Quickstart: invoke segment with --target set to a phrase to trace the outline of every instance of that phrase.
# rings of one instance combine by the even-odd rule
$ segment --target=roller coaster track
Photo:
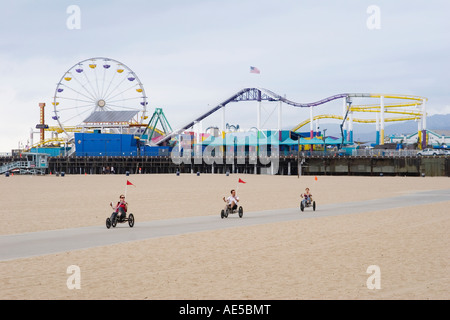
[[[387,118],[383,120],[386,122],[403,121],[411,120],[415,120],[420,118],[420,116],[410,116],[408,117]],[[314,115],[313,120],[324,119],[332,119],[343,120],[343,116],[333,115],[328,114],[324,114],[322,115],[315,116]],[[377,119],[362,119],[354,118],[353,121],[359,123],[375,123]],[[309,118],[308,119],[300,123],[294,128],[290,131],[296,131],[307,124],[311,122]]]
[[[52,126],[54,127],[49,127],[44,131],[51,131],[59,133],[63,133],[65,129],[66,132],[82,132],[82,128],[78,127],[64,127],[64,130],[57,126]],[[129,124],[130,127],[145,127],[145,124],[137,124],[131,123],[133,124]],[[154,131],[160,134],[160,135],[164,135],[165,133],[162,131],[156,128],[154,128]],[[83,132],[87,132],[91,133],[95,131],[92,129],[88,129]],[[148,126],[149,131],[150,130],[153,130],[153,128],[154,127]],[[38,144],[41,145],[41,143]]]
[[[24,150],[28,152],[29,151],[33,148],[36,148],[50,145],[56,142],[56,144],[58,144],[67,142],[67,139],[63,138],[49,138],[51,139],[47,139],[42,142],[35,143],[29,148]]]
[[[426,98],[417,96],[405,95],[381,94],[361,93],[343,93],[334,95],[315,102],[307,103],[300,103],[290,100],[275,93],[267,89],[261,88],[244,88],[233,95],[216,106],[196,117],[192,120],[183,125],[178,129],[165,136],[156,143],[161,144],[180,134],[181,133],[191,127],[197,122],[201,121],[217,111],[221,109],[231,102],[250,101],[280,101],[289,105],[302,108],[314,107],[339,99],[346,98],[379,98],[382,96],[388,99],[404,99],[416,101],[417,102],[410,105],[417,105],[422,103]]]

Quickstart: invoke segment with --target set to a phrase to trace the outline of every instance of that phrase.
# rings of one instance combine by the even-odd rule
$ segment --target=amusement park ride
[[[107,58],[91,58],[79,62],[66,71],[57,84],[52,102],[53,108],[52,120],[57,123],[50,126],[44,123],[44,111],[45,103],[40,103],[41,112],[40,117],[41,121],[36,127],[40,132],[40,141],[33,144],[33,130],[31,134],[31,148],[47,146],[74,145],[74,133],[80,132],[85,133],[103,132],[101,133],[132,134],[140,138],[151,128],[149,139],[166,134],[171,128],[161,108],[157,109],[148,123],[148,103],[144,87],[135,73],[124,64],[116,60]],[[45,139],[44,131],[51,132],[51,138]],[[155,128],[159,120],[164,130]]]
[[[267,101],[278,103],[278,121],[277,130],[281,132],[282,107],[283,103],[293,107],[309,109],[309,118],[304,120],[289,131],[296,132],[309,123],[309,138],[315,138],[313,123],[321,119],[335,119],[341,121],[342,141],[353,145],[353,123],[376,123],[376,144],[384,144],[385,122],[415,120],[418,124],[420,146],[426,149],[426,98],[420,96],[365,93],[347,93],[339,94],[311,103],[297,103],[266,89],[260,88],[244,88],[214,107],[173,131],[161,108],[156,108],[149,121],[148,99],[143,85],[134,71],[121,62],[110,58],[98,57],[84,60],[75,64],[64,73],[56,85],[52,103],[53,107],[52,125],[46,124],[44,114],[45,103],[40,103],[40,122],[36,127],[40,134],[40,141],[33,144],[33,130],[31,134],[31,148],[65,146],[71,152],[76,151],[74,133],[132,134],[140,145],[159,146],[166,145],[181,134],[217,111],[222,110],[222,137],[226,135],[225,108],[230,102],[251,101],[257,102],[256,115],[256,129],[261,131],[261,101]],[[342,99],[342,114],[318,114],[318,107],[334,100]],[[370,113],[376,116],[372,118],[364,118],[354,117],[360,113]],[[374,100],[373,103],[352,104],[354,99],[363,100]],[[45,132],[50,132],[52,137],[45,139]]]

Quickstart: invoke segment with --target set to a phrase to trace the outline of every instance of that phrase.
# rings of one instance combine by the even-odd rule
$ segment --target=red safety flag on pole
[[[133,184],[129,181],[127,179],[127,187],[129,185],[133,185],[134,187],[134,184]]]
[[[239,183],[245,183],[243,184],[247,183],[245,182],[239,178],[238,184]]]

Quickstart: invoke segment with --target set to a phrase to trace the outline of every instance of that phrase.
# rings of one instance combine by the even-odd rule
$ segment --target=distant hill
[[[450,136],[450,130],[432,130],[439,135]]]
[[[406,121],[408,122],[394,123],[385,126],[385,135],[398,134],[406,134],[416,132],[418,128],[418,124],[413,121]],[[445,115],[435,115],[427,117],[427,129],[430,130],[446,130],[444,131],[450,130],[450,113]]]

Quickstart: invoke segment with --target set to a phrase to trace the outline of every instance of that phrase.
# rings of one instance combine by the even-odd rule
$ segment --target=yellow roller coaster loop
[[[386,122],[403,121],[404,121],[420,119],[419,115],[414,116],[412,115],[408,117],[387,118],[383,120]],[[324,115],[313,116],[313,120],[324,119],[332,119],[343,120],[343,116],[324,114]],[[377,119],[362,119],[354,118],[353,121],[359,123],[375,123]],[[307,124],[310,123],[310,119],[308,119],[300,123],[294,128],[290,131],[296,131]]]
[[[387,99],[399,99],[404,100],[402,99],[412,100],[419,101],[417,102],[427,101],[428,99],[424,97],[409,95],[405,95],[387,94],[370,94],[370,97],[373,98],[379,98],[383,97]]]
[[[51,132],[55,132],[59,134],[65,132],[59,126],[51,126],[44,130]],[[74,126],[70,126],[68,127],[63,127],[66,132],[82,132],[82,128]],[[161,135],[164,135],[165,133],[159,129],[155,128],[154,131]],[[93,129],[85,129],[84,132],[89,133],[94,133]],[[58,138],[56,139],[62,139],[57,141],[67,141],[66,139]],[[148,128],[153,131],[153,127],[149,126]],[[130,126],[136,126],[132,124],[131,124]],[[145,125],[141,125],[139,126],[144,126],[145,128]],[[41,143],[38,144],[41,145]]]
[[[45,131],[61,133],[65,132],[61,129],[61,127],[57,126],[51,126],[47,128]],[[66,132],[81,132],[81,128],[77,127],[65,127],[63,128],[67,131]],[[93,130],[85,130],[88,132],[93,132]]]
[[[406,101],[402,103],[389,103],[383,104],[383,109],[381,104],[367,104],[351,105],[348,111],[351,112],[367,112],[380,113],[382,112],[388,114],[393,114],[404,115],[404,117],[390,118],[384,118],[383,122],[403,121],[412,120],[420,120],[424,115],[422,110],[417,108],[422,106],[427,100],[427,98],[418,96],[390,94],[371,94],[366,98],[381,98],[385,99],[412,100],[412,102],[408,102]],[[313,121],[320,119],[332,119],[343,120],[343,116],[325,114],[321,115],[313,116]],[[353,118],[351,121],[361,123],[376,123],[377,119],[357,119]],[[291,130],[296,131],[305,125],[311,122],[311,118],[308,118],[300,123]],[[401,108],[407,108],[404,110],[398,110]]]
[[[406,103],[402,104],[385,104],[384,108],[398,108],[411,107],[415,107],[420,105],[423,103]],[[364,108],[371,109],[380,108],[380,105],[378,104],[375,104],[371,105],[353,105],[352,108]]]
[[[399,111],[389,110],[385,110],[384,113],[401,114],[414,116],[418,116],[418,117],[422,116],[422,113],[417,111]],[[382,111],[374,109],[358,108],[352,108],[354,107],[350,108],[350,111],[357,112],[380,112]]]
[[[58,146],[62,143],[66,143],[67,141],[66,139],[62,138],[49,138],[51,139],[47,139],[41,142],[35,143],[28,149],[25,151],[28,151],[33,148],[36,148],[46,146],[51,146],[53,147]]]

